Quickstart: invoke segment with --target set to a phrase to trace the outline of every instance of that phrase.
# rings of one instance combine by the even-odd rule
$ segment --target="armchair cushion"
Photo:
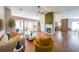
[[[38,40],[40,45],[45,46],[50,45],[51,41],[51,37],[39,37]]]

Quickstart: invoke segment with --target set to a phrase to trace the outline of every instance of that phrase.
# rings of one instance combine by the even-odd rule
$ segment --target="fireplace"
[[[45,28],[46,33],[51,34],[52,34],[53,29],[52,31],[53,28],[53,25],[51,24],[47,24],[46,23]]]
[[[46,28],[46,32],[51,33],[51,28]]]

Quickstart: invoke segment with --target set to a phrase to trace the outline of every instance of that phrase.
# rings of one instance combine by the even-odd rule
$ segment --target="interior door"
[[[68,32],[68,19],[62,19],[61,22],[61,31],[64,32]]]

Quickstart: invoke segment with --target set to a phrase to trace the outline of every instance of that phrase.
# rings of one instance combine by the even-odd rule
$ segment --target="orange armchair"
[[[40,37],[34,40],[35,50],[37,52],[49,52],[54,51],[54,47],[53,44],[54,46],[53,40],[49,37]]]

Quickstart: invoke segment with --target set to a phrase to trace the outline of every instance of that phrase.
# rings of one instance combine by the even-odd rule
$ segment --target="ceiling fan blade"
[[[44,12],[45,10],[44,14],[48,13],[48,11],[42,7],[41,8]],[[55,11],[52,13],[61,13],[59,12],[55,12]]]
[[[38,13],[42,14],[46,14],[43,12],[38,12]]]
[[[40,8],[41,9],[39,5],[38,8],[38,13],[41,14],[46,14],[44,12],[40,12]]]
[[[48,11],[42,7],[41,8],[46,14]]]

